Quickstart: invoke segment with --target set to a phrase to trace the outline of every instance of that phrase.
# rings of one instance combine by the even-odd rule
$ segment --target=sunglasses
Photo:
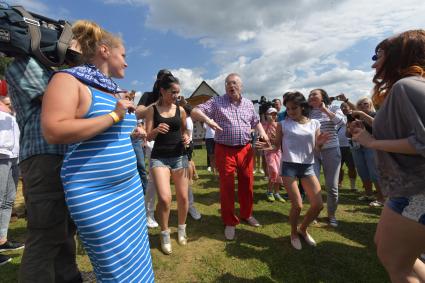
[[[378,59],[378,56],[376,54],[372,56],[372,60],[375,61],[379,60]]]

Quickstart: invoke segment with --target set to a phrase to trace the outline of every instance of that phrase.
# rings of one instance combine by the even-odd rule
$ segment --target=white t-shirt
[[[189,135],[189,138],[191,142],[192,140],[193,127],[194,128],[193,122],[190,116],[186,117],[186,128]]]
[[[287,162],[297,163],[304,164],[314,164],[314,155],[315,139],[317,130],[320,129],[320,121],[313,119],[311,119],[303,125],[289,118],[288,118],[280,122],[282,127],[283,136],[282,141],[282,161]]]
[[[204,123],[204,129],[206,130],[205,133],[205,139],[210,139],[215,137],[215,131],[211,128],[207,125],[209,124]]]
[[[19,127],[14,116],[8,113],[0,111],[0,159],[4,159],[17,158],[19,154],[19,138],[20,134]]]

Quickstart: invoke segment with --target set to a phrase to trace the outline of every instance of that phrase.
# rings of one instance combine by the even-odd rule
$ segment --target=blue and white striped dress
[[[130,138],[130,134],[136,124],[135,114],[127,114],[123,120],[112,126],[104,132],[88,140],[70,145],[64,159],[61,175],[64,188],[66,201],[70,214],[76,225],[81,239],[89,256],[99,282],[153,282],[154,278],[151,259],[142,186],[136,166],[136,159]],[[92,102],[86,118],[101,116],[115,109],[117,99],[99,90],[91,88]]]

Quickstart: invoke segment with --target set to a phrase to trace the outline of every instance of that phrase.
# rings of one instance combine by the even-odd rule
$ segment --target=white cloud
[[[357,61],[354,68],[342,55],[355,45],[361,48],[362,42],[372,39],[377,43],[387,36],[408,29],[424,27],[425,6],[422,0],[405,0],[402,5],[397,1],[381,0],[372,1],[364,0],[326,1],[320,0],[288,1],[274,0],[262,1],[252,0],[238,1],[162,0],[135,0],[126,2],[135,5],[145,5],[149,8],[146,23],[151,28],[164,31],[170,31],[185,37],[198,39],[202,47],[211,49],[213,56],[210,60],[219,67],[220,71],[216,77],[207,80],[218,92],[222,92],[224,78],[227,73],[234,72],[240,73],[244,82],[245,95],[253,99],[265,94],[269,99],[280,96],[289,89],[298,89],[307,92],[311,89],[321,87],[334,94],[344,92],[355,98],[368,94],[372,86],[371,79],[374,73],[370,68],[370,56],[350,58],[350,62]],[[209,75],[207,71],[199,72],[195,65],[194,70],[182,69],[182,80],[185,84],[184,91],[188,91]],[[374,51],[371,47],[370,54]]]
[[[42,2],[41,1],[29,0],[13,0],[15,1],[10,1],[10,5],[20,5],[24,7],[27,10],[31,12],[40,13],[47,13],[49,10],[48,6]]]
[[[181,68],[177,69],[172,69],[170,70],[174,76],[178,78],[180,82],[181,92],[181,96],[182,94],[186,98],[190,96],[203,80],[202,78],[203,70],[199,69],[192,69]]]

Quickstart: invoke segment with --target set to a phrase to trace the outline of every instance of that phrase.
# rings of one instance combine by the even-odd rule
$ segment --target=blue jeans
[[[378,178],[376,166],[375,161],[374,150],[362,146],[358,147],[352,147],[352,153],[354,161],[358,174],[362,181],[366,181],[377,182]]]
[[[142,144],[141,140],[133,140],[132,138],[132,145],[134,149],[137,161],[137,169],[142,182],[144,192],[145,192],[147,185],[148,181],[147,176],[145,164],[144,155]]]
[[[12,159],[0,159],[0,239],[7,239],[7,234],[12,211],[16,195],[16,191],[18,183],[18,172],[17,157]]]

